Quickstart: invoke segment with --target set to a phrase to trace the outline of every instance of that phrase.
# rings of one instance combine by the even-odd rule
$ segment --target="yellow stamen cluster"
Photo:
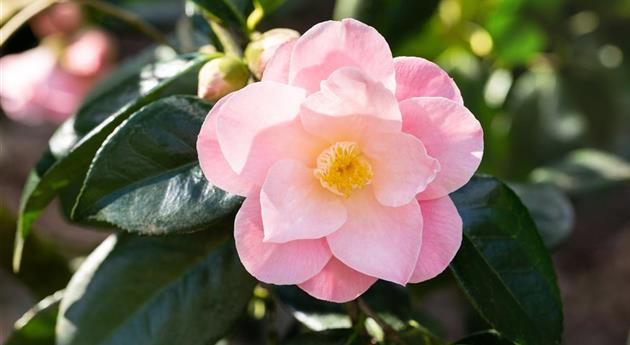
[[[359,147],[356,143],[343,141],[334,144],[323,151],[317,158],[317,167],[314,171],[315,176],[320,180],[322,186],[328,190],[334,193],[345,197],[349,197],[353,190],[362,188],[371,183],[373,176],[372,167],[365,157],[363,156]]]

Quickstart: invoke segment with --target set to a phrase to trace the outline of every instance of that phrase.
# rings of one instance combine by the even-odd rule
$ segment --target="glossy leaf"
[[[121,77],[117,77],[98,93],[90,97],[91,102],[86,103],[79,111],[76,116],[66,121],[51,138],[48,149],[29,176],[24,188],[20,205],[13,264],[15,271],[19,268],[24,239],[43,210],[54,198],[61,189],[78,180],[82,180],[94,155],[104,140],[119,124],[144,105],[161,96],[177,93],[193,95],[196,91],[196,74],[203,64],[214,56],[205,55],[187,55],[168,61],[147,65],[131,72],[127,72]]]
[[[189,235],[144,237],[123,233],[110,236],[89,256],[79,269],[68,286],[61,304],[57,328],[57,345],[74,345],[81,344],[100,345],[173,344],[184,345],[212,344],[225,335],[250,300],[255,282],[242,266],[226,231],[205,231]]]
[[[283,4],[286,0],[254,0],[254,3],[256,7],[258,7],[262,8],[265,14],[268,14],[273,12],[274,11]]]
[[[461,247],[450,267],[459,283],[473,305],[489,324],[508,338],[521,344],[543,345],[560,343],[562,328],[562,307],[552,261],[526,209],[515,194],[503,184],[495,179],[487,177],[474,177],[470,182],[458,191],[451,195],[464,222],[464,235]]]
[[[13,276],[23,283],[37,299],[43,298],[65,287],[71,276],[71,272],[67,262],[67,258],[61,254],[60,248],[39,236],[36,232],[31,239],[26,245],[26,250],[30,251],[32,255],[27,256],[24,260],[22,269]],[[7,210],[0,206],[0,270],[7,272],[11,272],[11,256],[15,233],[16,221],[15,217]]]
[[[16,321],[14,331],[3,345],[55,345],[55,325],[61,299],[63,295],[63,291],[59,291],[54,294],[45,298],[24,314],[21,318]]]
[[[527,208],[536,225],[545,244],[548,249],[552,249],[557,247],[569,237],[573,228],[575,217],[573,206],[567,196],[558,188],[549,184],[533,184],[511,183],[508,185],[517,195]]]
[[[209,183],[200,169],[195,144],[203,121],[211,108],[211,104],[191,96],[173,96],[151,103],[135,113],[104,142],[93,160],[74,208],[72,218],[110,224],[127,231],[145,234],[159,234],[199,230],[219,221],[237,211],[243,198],[225,192]]]
[[[159,46],[149,48],[137,56],[130,59],[122,64],[108,77],[94,87],[86,97],[76,114],[72,129],[77,132],[79,137],[82,137],[113,113],[126,106],[138,98],[151,91],[151,80],[168,78],[167,74],[177,73],[177,66],[187,62],[190,58],[178,58],[175,52],[170,47]],[[167,70],[172,68],[171,73]]]
[[[246,16],[252,8],[252,4],[251,0],[191,0],[195,3],[207,11],[210,16],[215,20],[223,24],[235,25],[238,28],[244,28],[245,24]]]

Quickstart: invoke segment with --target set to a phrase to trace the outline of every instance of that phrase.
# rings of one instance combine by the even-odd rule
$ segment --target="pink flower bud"
[[[61,62],[64,69],[75,75],[88,77],[97,76],[108,70],[115,54],[112,40],[105,32],[96,30],[90,30],[80,34],[67,48],[64,54]]]
[[[104,33],[93,30],[82,34],[67,46],[63,46],[62,40],[47,41],[38,47],[19,54],[8,55],[0,59],[1,80],[0,87],[0,104],[7,116],[17,121],[30,124],[44,122],[60,123],[76,111],[87,92],[92,86],[111,66],[113,49],[111,41]],[[60,60],[58,49],[62,51]]]
[[[246,65],[238,58],[231,56],[225,56],[211,60],[205,64],[199,72],[198,91],[198,97],[212,101],[216,101],[227,94],[242,88],[246,85],[249,77],[249,72]]]
[[[278,48],[285,43],[298,38],[300,33],[291,29],[277,28],[268,31],[260,35],[250,42],[245,51],[245,55],[249,68],[256,77],[256,78],[260,79],[268,62],[273,56]]]
[[[54,6],[30,20],[30,26],[37,36],[44,37],[55,34],[69,35],[80,28],[83,23],[83,17],[80,6],[78,4],[70,2],[61,3]]]

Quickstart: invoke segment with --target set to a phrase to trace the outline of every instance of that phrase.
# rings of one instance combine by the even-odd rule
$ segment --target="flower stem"
[[[247,26],[248,32],[250,32],[254,31],[259,22],[262,20],[265,15],[264,10],[259,4],[258,2],[255,2],[255,7],[254,9],[248,17],[246,23],[247,21]]]

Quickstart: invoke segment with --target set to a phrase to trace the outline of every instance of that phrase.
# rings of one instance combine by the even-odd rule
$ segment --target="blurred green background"
[[[483,124],[485,136],[485,153],[480,171],[510,182],[530,209],[549,247],[553,249],[565,310],[565,344],[620,344],[628,338],[630,270],[630,164],[630,0],[426,0],[356,0],[322,1],[288,0],[277,12],[263,21],[261,30],[274,27],[291,27],[303,32],[315,23],[331,18],[354,17],[374,26],[387,38],[395,55],[421,56],[437,63],[449,72],[459,85],[466,105]],[[79,231],[64,221],[56,210],[49,211],[38,224],[37,238],[28,245],[23,274],[16,276],[10,273],[11,246],[20,191],[29,170],[37,160],[54,128],[48,125],[27,127],[0,116],[0,342],[6,337],[14,321],[38,299],[63,287],[77,259],[89,252],[105,235],[101,232]],[[446,276],[426,285],[412,288],[416,305],[450,340],[475,327],[476,320],[462,318],[468,311],[464,298],[451,286],[434,291],[429,288],[451,278]],[[184,9],[183,1],[117,0],[112,2],[133,12],[166,32],[173,32]],[[152,43],[120,23],[95,13],[88,13],[91,21],[108,29],[118,41],[120,60],[132,55]],[[37,44],[35,37],[26,26],[2,48],[2,55],[21,51]],[[10,9],[8,1],[3,3],[3,12]]]

